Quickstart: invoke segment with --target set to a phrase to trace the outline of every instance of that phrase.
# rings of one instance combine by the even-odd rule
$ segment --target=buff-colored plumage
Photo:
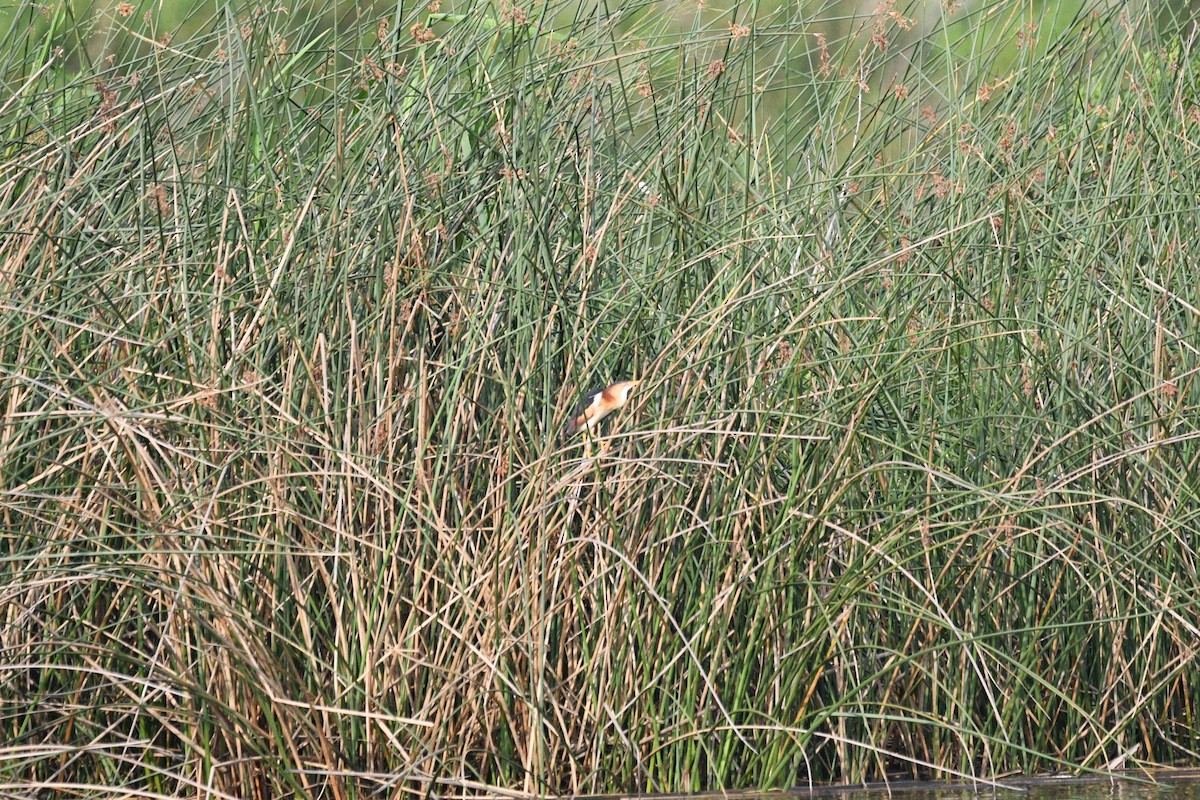
[[[602,419],[626,404],[632,392],[641,381],[623,381],[611,385],[605,388],[592,390],[585,395],[580,405],[572,414],[564,430],[564,438],[570,437],[580,430],[584,430],[590,433]]]

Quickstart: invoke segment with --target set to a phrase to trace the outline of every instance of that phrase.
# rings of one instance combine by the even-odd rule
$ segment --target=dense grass
[[[952,4],[916,19],[902,6],[849,19],[835,6],[698,12],[694,6],[625,6],[584,13],[569,5],[479,5],[460,18],[418,7],[342,19],[330,30],[304,9],[197,11],[173,37],[142,14],[29,12],[5,34],[0,187],[0,787],[88,794],[105,785],[157,795],[342,797],[772,787],[911,776],[978,776],[1200,762],[1200,528],[1199,101],[1192,30],[1137,6],[1085,5],[1075,18],[1039,16],[1026,3]],[[558,440],[567,409],[590,382],[634,376],[646,381],[633,403],[604,426],[605,446]]]

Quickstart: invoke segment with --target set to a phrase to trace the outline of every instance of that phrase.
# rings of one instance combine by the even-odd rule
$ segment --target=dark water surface
[[[1179,770],[1134,775],[1124,778],[1010,778],[997,781],[1003,788],[981,783],[896,782],[889,784],[874,784],[866,787],[830,786],[781,792],[740,792],[667,795],[611,795],[577,800],[703,800],[802,800],[806,798],[827,798],[831,800],[883,800],[892,797],[902,800],[1060,800],[1200,800],[1200,770]]]
[[[1009,798],[1016,800],[1200,800],[1200,774],[1189,772],[1176,775],[1158,774],[1150,778],[1110,780],[1044,779],[1002,781],[1009,789],[1000,789],[982,785],[977,788],[962,784],[955,784],[951,787],[940,788],[935,784],[892,784],[890,794],[905,800],[978,800],[982,797],[998,800]],[[836,795],[841,800],[878,800],[889,795],[889,788],[880,787],[863,791],[847,790]]]
[[[880,800],[890,794],[904,800],[978,800],[982,797],[998,800],[1009,798],[1013,800],[1200,800],[1200,772],[1189,771],[1174,773],[1159,773],[1149,777],[1143,775],[1124,779],[1083,779],[1061,778],[1013,779],[999,781],[1009,788],[995,788],[987,785],[920,783],[895,784],[862,790],[848,788],[833,795],[842,800]],[[813,794],[826,794],[832,791],[827,789]]]

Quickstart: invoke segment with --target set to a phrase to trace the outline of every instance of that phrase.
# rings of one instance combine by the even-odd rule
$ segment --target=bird
[[[595,388],[585,394],[580,404],[571,415],[564,429],[563,438],[565,440],[581,430],[591,433],[601,420],[627,403],[630,395],[641,382],[640,380],[616,382],[604,388]]]

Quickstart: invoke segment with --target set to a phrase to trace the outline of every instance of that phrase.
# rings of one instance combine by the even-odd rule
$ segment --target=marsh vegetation
[[[1102,770],[1200,761],[1200,576],[1198,571],[1200,114],[1194,27],[1151,4],[1084,3],[1069,13],[1023,2],[888,3],[851,15],[838,4],[712,7],[624,2],[592,8],[549,2],[402,6],[325,21],[301,7],[205,7],[167,30],[153,5],[22,7],[4,35],[0,251],[0,786],[87,795],[104,785],[152,796],[422,796],[766,788],[818,782]],[[558,438],[568,410],[590,384],[635,376],[643,381],[630,403],[601,426],[604,448]]]

